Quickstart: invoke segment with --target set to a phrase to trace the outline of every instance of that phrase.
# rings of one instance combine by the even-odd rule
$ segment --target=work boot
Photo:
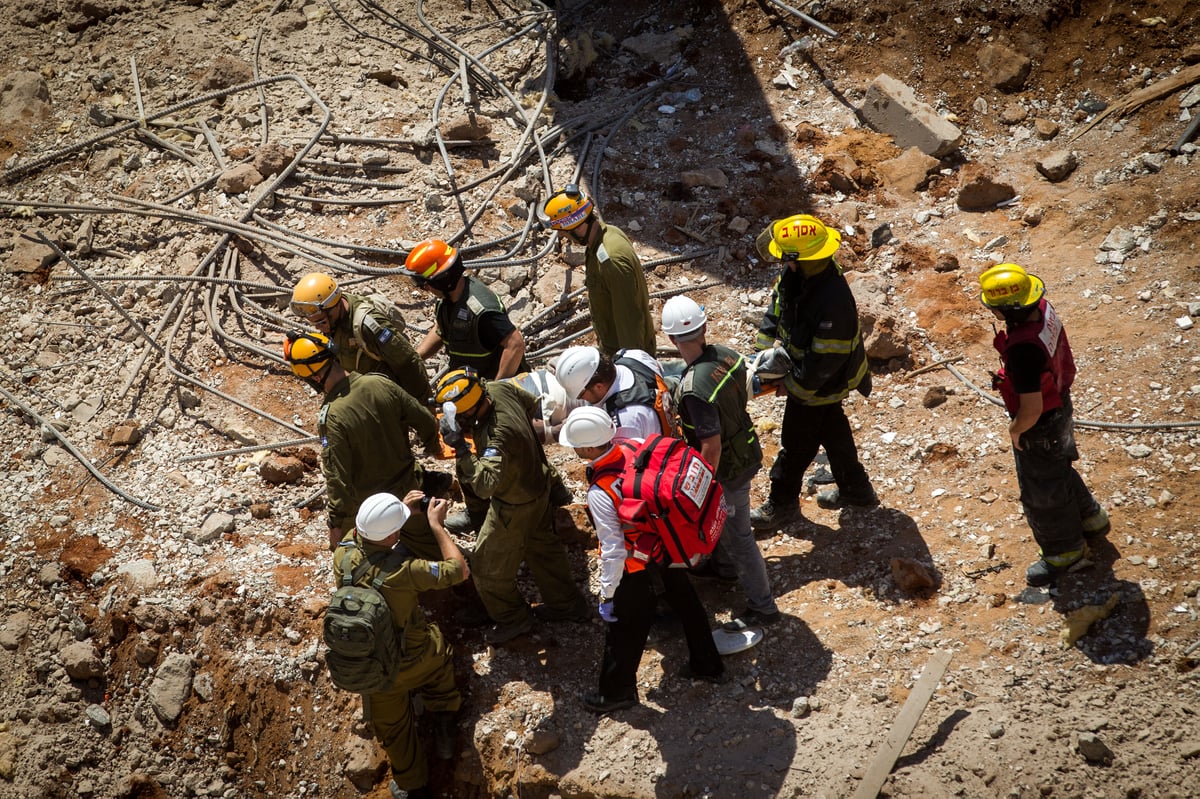
[[[552,623],[563,622],[584,623],[591,619],[586,603],[581,603],[568,609],[554,608],[544,604],[539,604],[533,608],[533,613],[539,620]]]
[[[782,615],[778,610],[766,613],[750,609],[746,609],[722,625],[722,629],[729,632],[743,632],[752,628],[774,625],[782,619]]]
[[[452,711],[441,711],[431,713],[431,720],[433,725],[434,741],[434,753],[436,758],[440,760],[449,760],[454,758],[457,729],[456,714]]]
[[[445,518],[443,525],[448,532],[457,535],[466,535],[477,531],[482,526],[483,516],[479,514],[473,514],[465,511],[456,511]]]
[[[694,577],[699,579],[712,580],[720,583],[731,584],[739,582],[735,569],[722,569],[717,566],[711,557],[698,566],[689,569],[689,573]]]
[[[1083,534],[1087,540],[1092,540],[1099,539],[1104,537],[1111,531],[1111,523],[1107,513],[1102,507],[1097,512],[1087,517],[1082,520]]]
[[[798,521],[803,518],[797,500],[777,503],[769,498],[763,505],[750,511],[750,520],[753,529],[777,529],[785,525]]]
[[[583,695],[582,701],[586,708],[596,713],[603,714],[625,709],[635,706],[638,702],[637,697],[619,698],[609,698],[598,692]]]
[[[818,493],[816,498],[818,506],[825,509],[840,509],[848,506],[861,507],[873,507],[878,506],[880,502],[873,489],[868,488],[866,493],[842,493],[838,487]]]
[[[389,790],[393,799],[433,799],[433,795],[428,786],[423,786],[419,788],[406,790],[400,788],[393,778],[389,783]]]
[[[1053,584],[1059,575],[1083,569],[1091,563],[1084,558],[1085,551],[1081,549],[1058,556],[1043,557],[1028,567],[1026,571],[1026,583],[1031,587],[1045,587]]]
[[[699,674],[694,672],[690,665],[685,665],[678,671],[678,676],[682,679],[697,681],[701,681],[716,685],[722,685],[728,683],[730,679],[730,675],[727,669],[722,668],[721,672],[717,674]]]
[[[529,615],[520,621],[507,624],[498,624],[484,633],[484,638],[487,643],[495,645],[506,643],[520,636],[530,633],[534,625],[533,616]]]

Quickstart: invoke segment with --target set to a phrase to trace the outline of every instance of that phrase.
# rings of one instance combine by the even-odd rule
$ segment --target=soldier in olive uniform
[[[554,530],[555,503],[563,503],[552,488],[563,489],[560,476],[548,462],[531,422],[537,410],[537,398],[515,385],[496,381],[484,383],[471,369],[457,369],[442,377],[436,388],[436,402],[454,407],[454,413],[445,412],[441,422],[442,437],[446,444],[455,448],[459,481],[488,504],[471,560],[474,582],[484,606],[496,626],[484,636],[492,643],[502,643],[532,630],[532,613],[515,582],[521,562],[525,561],[541,593],[542,602],[537,615],[547,621],[586,621],[587,603],[572,578],[566,548]],[[473,431],[474,452],[465,440],[463,430]]]
[[[593,327],[599,349],[611,359],[621,350],[642,350],[653,356],[658,350],[653,321],[649,308],[648,289],[643,268],[627,235],[617,227],[605,223],[596,211],[592,199],[575,185],[568,185],[565,189],[551,196],[543,206],[541,217],[544,224],[567,235],[571,240],[585,248],[585,281]]]
[[[402,528],[418,515],[424,493],[412,491],[402,501],[387,492],[366,497],[357,513],[355,525],[340,542],[332,555],[335,585],[342,585],[343,575],[352,574],[365,560],[372,562],[358,577],[357,585],[373,585],[383,595],[403,644],[403,658],[396,681],[388,690],[364,696],[365,710],[377,739],[386,751],[391,768],[390,792],[397,799],[425,799],[433,796],[428,787],[429,770],[417,730],[411,695],[418,694],[426,711],[432,715],[437,757],[446,761],[454,756],[455,715],[463,702],[454,677],[452,648],[435,623],[428,622],[418,600],[421,592],[452,587],[463,582],[470,575],[466,561],[442,524],[449,502],[436,498],[429,503],[427,524],[438,546],[438,556],[427,560],[415,557],[398,544]]]
[[[351,524],[363,498],[384,491],[402,496],[428,482],[423,468],[414,456],[409,443],[409,430],[415,431],[429,456],[440,457],[442,452],[436,421],[426,406],[383,375],[348,373],[339,363],[328,338],[320,333],[295,334],[284,341],[284,356],[296,374],[325,395],[318,419],[318,434],[322,445],[321,464],[326,481],[330,548],[335,547]],[[424,516],[414,516],[402,532],[402,541],[421,557],[435,557],[438,551]]]
[[[362,373],[379,373],[387,375],[418,400],[424,402],[432,393],[423,361],[405,334],[405,323],[397,312],[391,316],[370,297],[344,293],[333,278],[323,273],[310,273],[299,281],[293,291],[290,309],[332,340],[336,347],[339,361],[346,371]]]
[[[446,347],[450,369],[469,366],[486,379],[508,378],[531,369],[525,358],[525,342],[522,334],[512,323],[499,297],[481,282],[465,274],[465,266],[458,250],[439,240],[431,239],[422,242],[411,250],[404,265],[416,286],[436,296],[435,325],[416,348],[422,358],[431,358],[442,346]]]
[[[762,465],[762,450],[752,421],[746,410],[748,398],[745,358],[727,347],[706,342],[706,316],[702,308],[688,297],[679,296],[669,299],[663,308],[662,328],[687,364],[676,391],[676,404],[680,412],[685,439],[711,464],[723,489],[730,511],[719,542],[707,567],[718,578],[732,567],[750,605],[724,626],[732,632],[778,622],[781,616],[772,594],[765,562],[755,539],[750,521],[750,490],[753,477]]]

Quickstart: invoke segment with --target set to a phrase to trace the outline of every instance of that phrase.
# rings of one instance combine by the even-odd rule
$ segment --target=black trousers
[[[1021,501],[1027,521],[1043,555],[1048,558],[1081,550],[1084,542],[1082,520],[1100,512],[1100,506],[1071,463],[1080,458],[1075,441],[1071,403],[1068,399],[1063,407],[1047,414],[1021,436],[1022,450],[1013,449]]]
[[[599,691],[608,699],[637,698],[637,671],[655,615],[659,590],[682,623],[689,651],[689,664],[693,674],[711,676],[723,674],[724,666],[712,637],[707,614],[685,570],[651,567],[641,571],[624,573],[614,595],[614,613],[619,621],[608,624],[599,679]]]
[[[820,447],[825,447],[831,471],[842,496],[848,499],[871,497],[873,493],[869,478],[859,459],[850,424],[840,402],[824,405],[808,405],[788,395],[781,430],[781,448],[770,472],[770,498],[773,503],[792,503],[800,496],[804,474],[815,458]]]

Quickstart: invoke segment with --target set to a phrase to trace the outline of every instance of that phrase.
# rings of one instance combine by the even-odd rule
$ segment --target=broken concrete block
[[[1067,150],[1057,150],[1037,160],[1036,165],[1038,172],[1051,182],[1058,182],[1067,178],[1078,167],[1078,159],[1075,153]]]
[[[954,124],[937,114],[931,106],[917,99],[914,91],[908,86],[886,74],[880,74],[868,87],[864,101],[859,110],[864,120],[877,130],[892,136],[898,146],[905,148],[915,146],[928,155],[939,158],[954,152],[963,142],[963,134]]]
[[[1002,44],[990,43],[980,48],[976,57],[982,71],[981,78],[989,84],[1004,92],[1013,92],[1020,91],[1029,75],[1032,63],[1030,58]]]
[[[924,153],[918,147],[910,147],[898,157],[881,162],[876,165],[877,170],[889,187],[902,194],[910,196],[925,188],[931,174],[937,171],[940,163],[937,159]]]

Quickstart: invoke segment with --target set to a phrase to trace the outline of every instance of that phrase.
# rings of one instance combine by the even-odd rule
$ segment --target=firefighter
[[[638,547],[639,532],[623,528],[616,511],[621,501],[618,480],[625,468],[631,448],[614,442],[616,424],[604,410],[594,407],[573,409],[560,432],[560,443],[589,462],[587,505],[600,544],[599,613],[607,626],[597,691],[583,695],[584,706],[596,713],[611,713],[638,704],[637,671],[654,618],[658,597],[664,598],[681,621],[687,641],[690,662],[680,671],[680,677],[721,683],[729,679],[708,625],[708,616],[685,569],[666,568],[633,556]]]
[[[611,359],[622,349],[639,350],[654,354],[657,348],[653,320],[650,313],[648,289],[643,268],[627,235],[617,227],[605,223],[596,211],[593,200],[576,185],[571,184],[550,197],[542,207],[541,219],[546,226],[563,234],[585,250],[585,282],[593,327],[599,349]]]
[[[440,457],[442,452],[436,420],[425,405],[382,374],[347,373],[337,358],[335,345],[321,332],[292,333],[285,339],[283,353],[294,374],[325,396],[318,418],[318,433],[321,444],[321,466],[326,482],[330,550],[334,548],[352,524],[360,504],[367,496],[384,491],[401,497],[418,488],[433,496],[431,484],[447,490],[453,480],[445,473],[429,472],[446,479],[432,480],[414,456],[409,441],[409,432],[414,430],[429,456]],[[439,551],[424,515],[417,515],[408,520],[400,539],[419,556],[436,560]]]
[[[567,502],[554,489],[563,489],[561,478],[547,460],[531,421],[536,413],[537,399],[516,385],[500,381],[485,382],[470,368],[460,368],[447,373],[435,387],[435,403],[444,409],[440,424],[443,441],[455,449],[458,481],[487,504],[470,561],[474,583],[484,607],[495,626],[484,634],[488,643],[501,644],[533,630],[533,613],[515,583],[519,567],[524,560],[542,596],[536,615],[545,621],[587,621],[587,605],[571,575],[567,552],[554,527],[555,505]],[[472,432],[474,451],[464,436]]]
[[[405,323],[397,308],[389,301],[385,308],[373,297],[356,295],[343,292],[336,280],[327,274],[316,272],[303,276],[293,289],[290,307],[292,313],[305,320],[321,333],[329,337],[336,347],[339,361],[347,372],[386,374],[420,402],[430,397],[431,389],[423,361],[405,334]]]
[[[706,315],[702,307],[686,296],[675,296],[665,303],[662,314],[662,329],[687,365],[676,389],[675,405],[679,408],[684,437],[688,444],[698,450],[711,467],[723,489],[729,513],[713,555],[704,567],[713,577],[737,576],[749,606],[723,626],[732,632],[774,624],[782,618],[772,594],[767,568],[750,523],[750,486],[762,463],[762,450],[754,425],[746,409],[748,398],[747,368],[744,357],[726,346],[706,342]]]
[[[640,350],[623,350],[613,359],[591,346],[576,346],[565,350],[555,364],[555,375],[569,397],[581,399],[589,404],[601,407],[611,414],[618,427],[618,438],[645,438],[654,433],[679,437],[669,389],[664,378],[662,366],[649,354]]]
[[[1003,366],[994,381],[1011,420],[1007,430],[1013,446],[1021,504],[1039,550],[1039,559],[1026,570],[1026,583],[1036,587],[1050,585],[1059,574],[1086,564],[1087,541],[1096,541],[1110,530],[1110,521],[1071,463],[1079,458],[1074,436],[1073,410],[1070,393],[1076,370],[1066,331],[1054,308],[1046,301],[1044,282],[1017,264],[1005,263],[991,267],[980,275],[981,301],[1005,327],[993,340]]]
[[[457,249],[440,240],[430,239],[420,243],[411,250],[405,262],[405,269],[417,287],[437,297],[434,314],[435,324],[415,349],[422,358],[428,359],[444,346],[451,369],[469,366],[485,379],[503,379],[531,369],[525,358],[525,343],[522,333],[514,326],[498,296],[479,280],[465,274],[465,265]]]
[[[769,500],[750,514],[755,528],[775,529],[801,518],[798,500],[804,474],[822,446],[826,451],[837,488],[817,494],[818,506],[831,509],[849,506],[871,507],[880,503],[861,462],[842,402],[853,389],[868,397],[871,381],[855,300],[841,269],[833,257],[840,244],[840,233],[807,213],[771,222],[756,239],[757,249],[764,259],[780,259],[785,267],[773,286],[769,304],[756,338],[755,349],[762,352],[779,343],[794,364],[777,389],[787,397],[781,429],[781,448],[770,472]]]

